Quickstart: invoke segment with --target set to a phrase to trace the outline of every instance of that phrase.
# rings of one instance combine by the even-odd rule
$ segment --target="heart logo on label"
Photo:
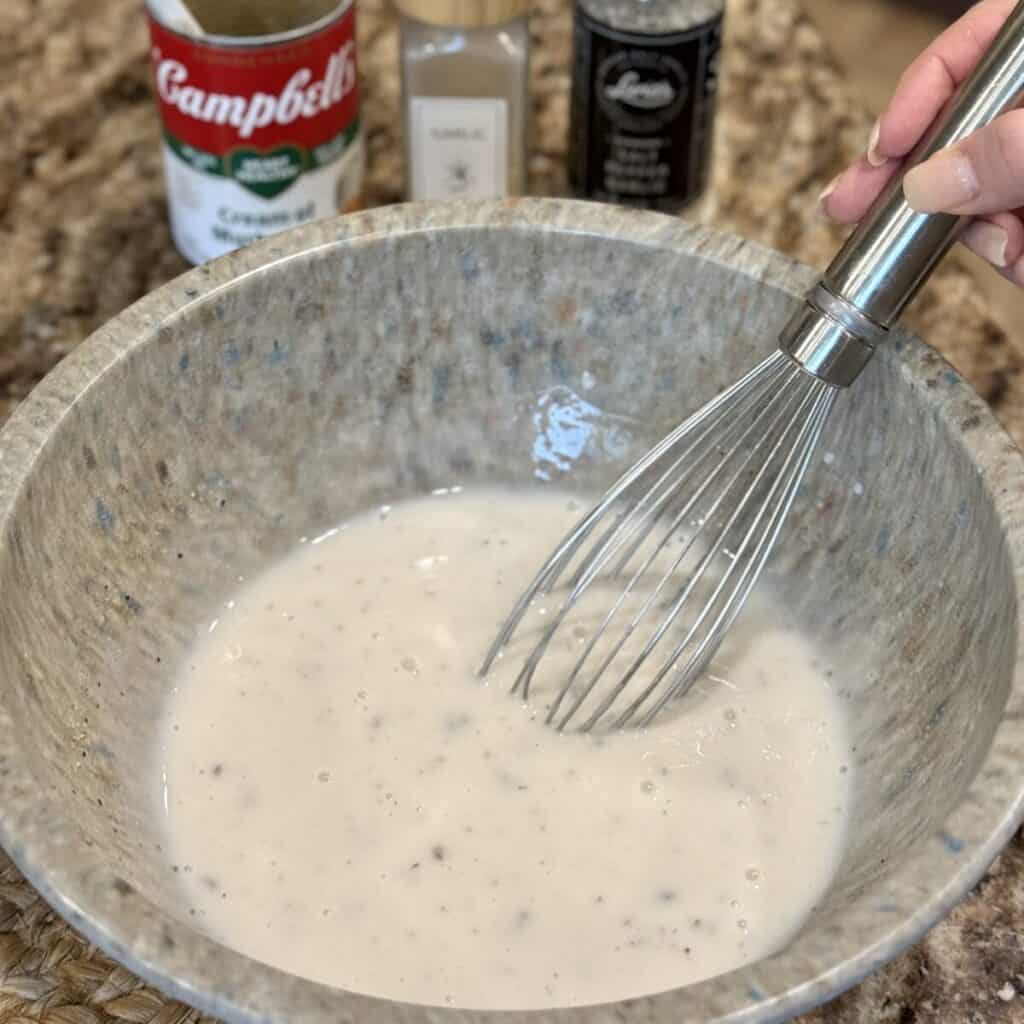
[[[237,149],[231,153],[228,162],[229,176],[242,186],[262,198],[271,199],[286,191],[307,169],[307,153],[297,146],[286,145],[264,152],[252,149]]]

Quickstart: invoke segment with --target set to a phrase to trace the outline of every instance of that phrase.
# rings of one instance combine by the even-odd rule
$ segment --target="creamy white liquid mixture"
[[[847,743],[828,675],[805,640],[769,611],[754,610],[693,694],[647,731],[592,737],[554,733],[507,693],[507,678],[483,686],[474,674],[499,622],[550,548],[581,513],[565,495],[483,491],[432,496],[354,520],[329,535],[304,541],[297,552],[242,588],[202,632],[168,704],[159,768],[169,848],[189,912],[209,934],[241,951],[294,973],[369,994],[432,1004],[507,1009],[585,1004],[647,994],[715,975],[770,954],[790,938],[828,885],[839,855],[848,800]]]

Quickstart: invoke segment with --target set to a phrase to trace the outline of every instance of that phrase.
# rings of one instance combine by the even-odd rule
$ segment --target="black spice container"
[[[725,0],[576,0],[574,34],[574,56],[569,139],[569,179],[572,190],[579,197],[676,213],[701,196],[706,184],[711,146]]]

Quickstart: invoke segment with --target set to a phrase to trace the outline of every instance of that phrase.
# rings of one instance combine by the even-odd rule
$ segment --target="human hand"
[[[975,216],[960,240],[1017,285],[1024,285],[1024,108],[1006,113],[959,144],[941,151],[905,174],[904,191],[908,203],[919,212],[945,212]],[[865,156],[835,179],[822,194],[819,202],[823,213],[842,223],[857,223],[941,111],[959,84],[970,74],[1014,7],[1017,0],[983,0],[943,33],[906,69],[890,102],[872,130]]]

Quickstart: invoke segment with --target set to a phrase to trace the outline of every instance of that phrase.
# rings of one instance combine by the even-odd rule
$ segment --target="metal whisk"
[[[584,732],[601,725],[644,727],[669,704],[687,692],[709,665],[768,561],[839,393],[856,380],[893,324],[961,233],[966,218],[915,213],[907,203],[897,174],[780,334],[779,349],[742,379],[690,417],[627,471],[556,549],[514,607],[480,669],[485,676],[513,641],[525,642],[525,655],[511,690],[527,700],[542,665],[553,666],[546,721],[560,731],[575,721]],[[1024,90],[1024,4],[1021,0],[975,70],[905,164],[907,168],[960,141],[1018,103]]]

